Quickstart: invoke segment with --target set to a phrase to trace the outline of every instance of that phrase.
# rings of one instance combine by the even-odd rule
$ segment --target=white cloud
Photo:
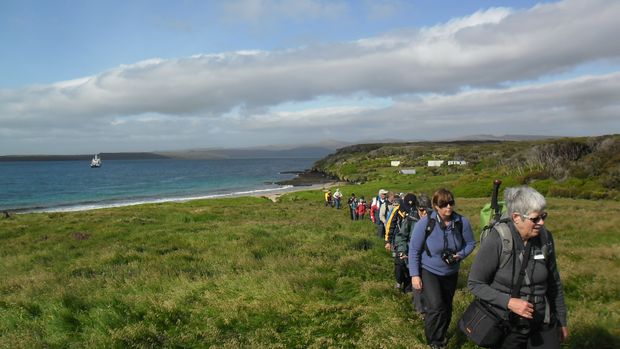
[[[417,138],[440,138],[444,126],[452,136],[486,132],[509,133],[564,134],[618,132],[618,74],[611,74],[533,86],[528,83],[513,89],[501,88],[505,82],[524,82],[567,72],[587,63],[620,59],[620,45],[613,44],[620,29],[620,2],[597,0],[584,1],[570,0],[535,7],[524,11],[491,9],[429,28],[338,44],[322,45],[279,51],[241,51],[173,59],[154,59],[118,67],[90,77],[14,90],[0,90],[0,154],[20,153],[37,145],[28,141],[39,137],[46,139],[50,129],[69,146],[83,133],[102,140],[98,146],[125,147],[105,151],[140,150],[204,146],[228,146],[315,141],[318,135],[332,133],[334,128],[347,129],[346,139],[393,137],[390,121],[395,118],[411,121],[412,129],[402,128]],[[313,101],[322,96],[348,97],[362,93],[368,97],[391,98],[398,101],[395,105],[380,109],[352,104],[301,111],[273,110],[275,106],[293,102]],[[233,2],[230,6],[247,4],[248,18],[259,18],[267,8],[294,16],[300,8],[312,15],[327,11],[331,3],[315,1],[286,2],[266,1]]]

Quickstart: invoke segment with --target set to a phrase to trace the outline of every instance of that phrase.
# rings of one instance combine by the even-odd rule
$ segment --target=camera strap
[[[459,246],[458,242],[457,244],[456,237],[457,233],[461,233],[458,235],[461,235],[461,241],[462,239],[462,232],[460,232],[458,225],[457,227],[459,220],[458,222],[456,219],[451,221],[450,227],[452,232],[452,237],[454,244],[454,250],[455,252],[459,250],[462,246],[463,245]],[[440,227],[443,233],[443,238],[444,242],[443,251],[447,251],[452,249],[449,249],[448,235],[447,231],[448,229],[448,225],[447,225],[442,221],[440,221]]]
[[[447,251],[449,245],[447,235],[447,227],[442,221],[440,227],[442,228],[444,244],[443,249],[443,251]],[[456,240],[455,242],[455,248],[456,246]],[[453,238],[454,240],[454,235]]]

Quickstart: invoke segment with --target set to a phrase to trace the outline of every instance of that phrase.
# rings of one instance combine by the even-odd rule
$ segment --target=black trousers
[[[501,345],[496,348],[499,349],[533,349],[537,348],[542,349],[560,349],[560,330],[559,326],[555,320],[552,320],[551,324],[537,324],[532,321],[522,319],[518,323],[512,322],[509,334],[505,337]]]
[[[426,312],[424,302],[421,291],[412,288],[412,304],[414,311],[421,314],[425,314]]]
[[[396,282],[403,284],[403,289],[409,287],[407,288],[411,288],[411,279],[408,268],[407,263],[407,259],[402,259],[398,256],[398,252],[394,257],[394,270],[395,278]]]
[[[425,336],[429,345],[441,345],[445,343],[445,336],[451,320],[453,299],[456,289],[458,278],[458,273],[444,276],[434,274],[422,268],[421,276],[423,287],[423,296],[426,313],[424,318],[425,326]]]

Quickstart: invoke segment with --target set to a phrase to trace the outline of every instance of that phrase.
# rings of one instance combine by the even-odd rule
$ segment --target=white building
[[[444,162],[444,160],[429,160],[427,166],[430,167],[440,167]]]
[[[391,161],[391,166],[393,167],[397,167],[399,166],[401,162],[399,161]]]
[[[404,169],[400,170],[400,173],[403,174],[416,174],[416,169]]]
[[[450,160],[452,161],[448,161],[448,165],[466,165],[467,163],[466,161],[460,160]]]

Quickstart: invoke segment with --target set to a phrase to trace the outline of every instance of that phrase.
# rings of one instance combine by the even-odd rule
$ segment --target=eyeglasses
[[[542,220],[544,221],[547,217],[548,213],[546,212],[543,213],[536,217],[530,217],[526,215],[521,215],[522,217],[527,219],[534,223],[534,224],[538,224]]]
[[[444,208],[448,206],[449,205],[453,207],[454,205],[455,207],[455,201],[453,200],[451,200],[447,202],[442,202],[438,203],[438,207],[440,208]]]

